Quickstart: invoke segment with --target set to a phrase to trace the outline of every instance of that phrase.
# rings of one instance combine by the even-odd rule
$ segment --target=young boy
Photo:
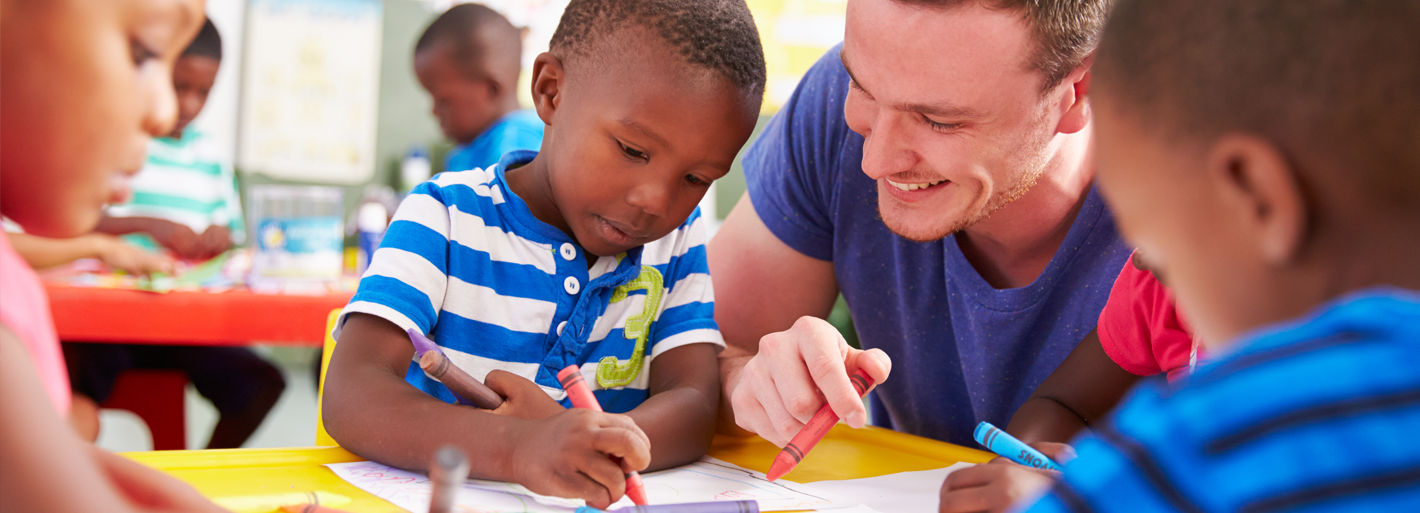
[[[148,149],[147,163],[131,182],[132,200],[109,207],[106,218],[100,222],[100,230],[118,234],[140,229],[137,235],[155,239],[181,257],[207,258],[227,249],[242,232],[241,212],[231,169],[212,156],[202,135],[186,127],[202,110],[221,63],[221,38],[209,19],[173,66],[172,85],[177,97],[177,122],[167,136],[155,139]],[[184,371],[199,393],[212,402],[220,414],[206,448],[237,448],[259,427],[284,390],[285,382],[280,370],[246,347],[163,346],[65,342],[64,347],[71,383],[80,405],[106,401],[120,373],[130,369],[172,369]],[[76,426],[98,426],[97,411],[76,409]]]
[[[1073,456],[1073,449],[1063,443],[1106,416],[1142,377],[1164,374],[1171,383],[1188,375],[1196,368],[1201,345],[1174,304],[1172,294],[1146,266],[1136,251],[1123,266],[1100,317],[1098,325],[1012,416],[1007,431],[1062,463]],[[950,513],[987,510],[1000,511],[1022,496],[1033,484],[1052,480],[1057,474],[1021,466],[1005,458],[997,458],[989,465],[960,470],[949,475],[942,485],[939,512]]]
[[[1153,383],[1137,389],[1109,419],[1075,442],[1080,456],[1066,467],[1063,481],[1029,511],[1412,511],[1420,509],[1420,398],[1420,242],[1415,227],[1420,220],[1420,3],[1375,0],[1120,0],[1103,35],[1094,74],[1100,181],[1125,233],[1167,277],[1180,305],[1215,357],[1176,387]]]
[[[517,87],[521,71],[522,48],[520,31],[501,15],[486,6],[474,4],[463,4],[452,7],[432,22],[416,43],[414,61],[416,76],[433,99],[433,114],[438,118],[443,134],[458,145],[448,154],[444,170],[453,171],[489,168],[510,151],[539,149],[545,125],[536,112],[519,108]]]
[[[149,138],[168,133],[175,113],[169,68],[201,24],[202,1],[110,0],[53,0],[38,2],[4,0],[0,2],[0,187],[0,212],[37,236],[67,238],[91,231],[105,203],[123,200],[126,179],[140,168]],[[118,512],[161,511],[223,511],[174,478],[81,441],[63,422],[68,399],[63,360],[39,279],[0,234],[0,410],[0,511],[95,511]]]
[[[216,156],[204,134],[187,127],[200,113],[215,82],[222,58],[221,38],[215,26],[207,19],[202,29],[173,67],[173,80],[178,102],[178,119],[171,132],[154,140],[149,149],[146,165],[131,183],[133,193],[130,200],[110,206],[97,231],[117,235],[126,235],[126,239],[149,249],[167,248],[180,258],[202,260],[216,256],[241,240],[244,232],[241,209],[232,168]]]
[[[695,207],[712,182],[727,173],[736,154],[753,130],[765,83],[765,66],[756,28],[745,3],[735,0],[572,0],[546,53],[537,57],[531,86],[536,108],[547,129],[541,152],[512,152],[486,170],[443,173],[419,187],[404,201],[334,334],[340,342],[329,366],[324,423],[340,445],[364,457],[403,468],[423,469],[438,446],[454,443],[471,456],[474,477],[521,483],[536,493],[584,499],[602,509],[624,494],[623,472],[607,456],[620,456],[631,469],[664,468],[692,461],[709,449],[718,402],[717,353],[723,342],[713,318],[713,297],[704,257],[704,225]],[[453,405],[450,392],[415,365],[407,328],[430,334],[454,363],[508,399],[494,412]],[[571,409],[555,375],[570,364],[578,364],[606,413]]]

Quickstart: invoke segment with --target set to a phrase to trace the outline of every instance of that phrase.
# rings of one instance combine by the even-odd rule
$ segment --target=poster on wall
[[[370,180],[374,172],[383,4],[378,0],[251,0],[247,13],[241,109],[239,115],[238,166],[245,171],[260,173],[277,179],[334,184],[356,184]]]

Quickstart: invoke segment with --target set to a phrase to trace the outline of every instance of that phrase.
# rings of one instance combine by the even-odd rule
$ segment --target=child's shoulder
[[[497,172],[494,166],[466,170],[441,172],[411,191],[411,195],[420,194],[431,196],[448,206],[458,205],[466,213],[475,213],[481,210],[506,203],[507,199],[504,187],[497,178]]]

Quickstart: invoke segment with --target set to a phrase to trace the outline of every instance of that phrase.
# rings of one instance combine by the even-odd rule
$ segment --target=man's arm
[[[723,388],[720,427],[724,432],[735,432],[735,426],[757,433],[782,447],[827,400],[839,416],[855,427],[862,427],[867,414],[847,375],[861,366],[879,383],[886,379],[891,365],[882,351],[861,351],[850,348],[833,327],[821,319],[831,311],[838,289],[832,263],[808,257],[779,240],[760,219],[747,194],[742,197],[706,249],[716,296],[716,319],[728,345],[719,357]]]
[[[622,456],[633,469],[644,469],[650,461],[648,440],[630,417],[583,410],[565,410],[535,421],[442,402],[409,385],[403,378],[414,352],[406,334],[394,324],[379,317],[355,313],[348,317],[329,365],[322,414],[328,431],[342,446],[363,457],[400,468],[424,470],[438,447],[451,444],[461,449],[473,463],[470,477],[516,482],[540,494],[586,499],[591,506],[604,509],[624,494],[625,484],[622,470],[607,458],[607,454]],[[486,381],[499,394],[523,393],[547,395],[535,386],[504,386],[520,377],[508,375]],[[509,395],[509,403],[529,400]]]
[[[717,346],[707,343],[697,343],[677,347],[655,357],[650,368],[649,398],[627,414],[647,436],[651,443],[651,463],[647,470],[659,470],[689,463],[704,455],[712,442],[720,391],[719,377],[714,366]]]

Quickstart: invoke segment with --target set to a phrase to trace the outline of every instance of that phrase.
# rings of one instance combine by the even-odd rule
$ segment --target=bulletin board
[[[247,13],[238,142],[238,166],[245,171],[260,173],[277,179],[332,184],[358,184],[372,179],[375,165],[383,5],[380,0],[250,0]]]

